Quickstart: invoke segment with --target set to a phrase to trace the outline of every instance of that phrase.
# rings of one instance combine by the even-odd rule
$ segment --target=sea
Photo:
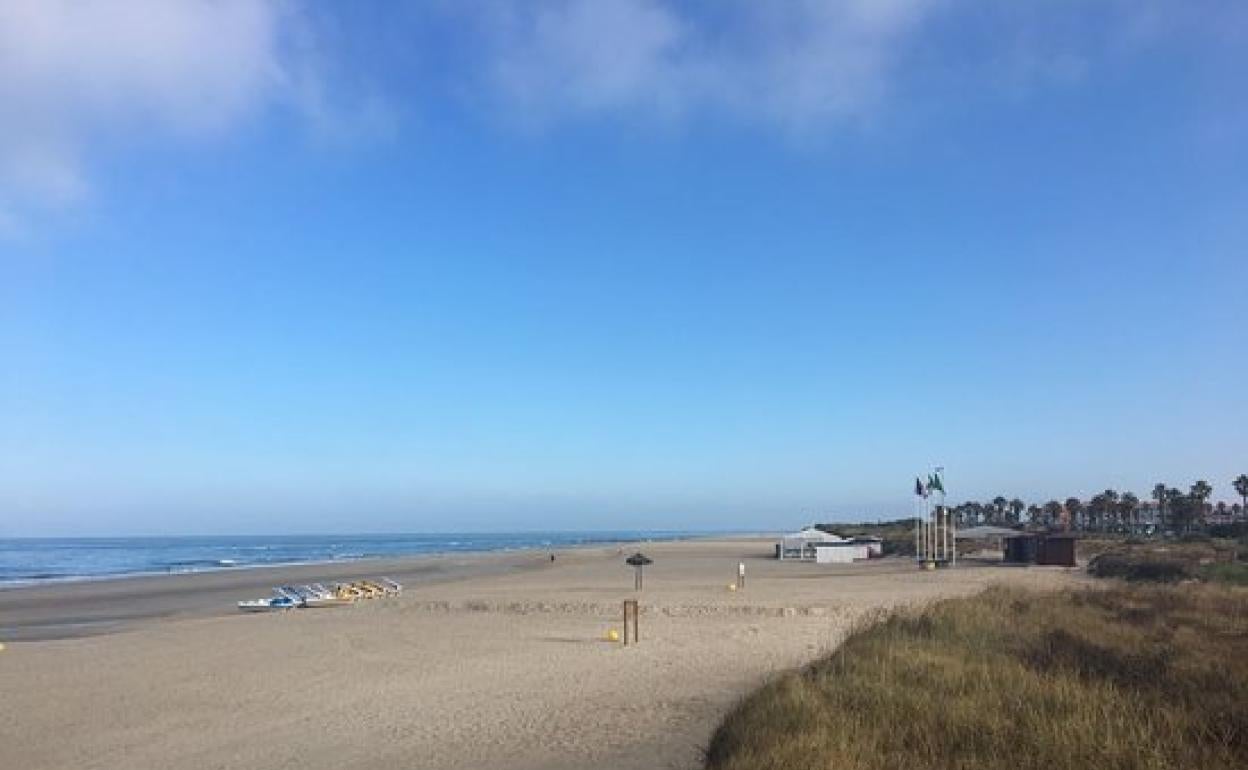
[[[560,548],[653,540],[679,540],[713,533],[642,530],[599,532],[561,532],[319,535],[211,536],[91,538],[0,538],[0,589],[52,582],[110,579],[142,575],[179,574],[283,565],[327,563],[385,557]]]

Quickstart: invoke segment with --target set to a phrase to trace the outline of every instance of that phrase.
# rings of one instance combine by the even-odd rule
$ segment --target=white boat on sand
[[[239,610],[245,612],[268,612],[289,610],[297,606],[294,600],[287,596],[281,595],[276,596],[265,599],[238,601],[237,605]]]

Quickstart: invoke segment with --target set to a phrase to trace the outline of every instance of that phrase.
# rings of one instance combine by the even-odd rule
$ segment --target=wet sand
[[[234,615],[237,600],[267,597],[275,585],[335,582],[386,576],[406,584],[431,585],[447,581],[542,568],[549,552],[521,551],[360,560],[322,564],[274,566],[184,574],[147,576],[0,589],[0,642],[46,640],[120,631],[142,620]]]

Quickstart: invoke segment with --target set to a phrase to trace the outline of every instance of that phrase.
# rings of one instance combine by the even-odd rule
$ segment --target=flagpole
[[[932,551],[933,537],[931,515],[930,490],[928,494],[924,499],[924,517],[926,534],[925,551],[925,561],[930,562],[932,559]]]
[[[941,559],[947,563],[949,546],[948,539],[949,530],[948,525],[948,513],[945,493],[943,487],[943,480],[941,480],[941,503],[938,509],[938,515],[941,519]]]
[[[944,480],[940,478],[940,485],[942,500],[943,515],[946,517],[944,527],[944,556],[950,566],[956,566],[957,545],[956,540],[956,520],[948,507]],[[939,466],[936,470],[938,478],[944,471],[944,466]]]
[[[927,500],[927,517],[929,532],[929,538],[928,559],[935,567],[935,562],[938,557],[937,539],[938,531],[934,508],[934,490],[929,489],[929,494]]]
[[[926,562],[929,555],[929,549],[930,535],[927,516],[928,510],[928,500],[926,492],[922,497],[920,505],[921,511],[921,517],[923,532],[923,543],[921,563]]]
[[[957,552],[956,537],[956,519],[951,519],[951,523],[953,527],[952,534],[951,566],[956,567]]]
[[[941,504],[939,510],[939,516],[943,517],[941,534],[942,542],[942,552],[941,556],[942,560],[948,563],[949,557],[949,515],[944,484],[940,476],[943,471],[943,466],[939,466],[936,470],[937,478],[940,484],[941,496]]]
[[[915,555],[916,563],[920,561],[921,557],[921,526],[922,518],[921,519],[922,498],[918,493],[918,481],[916,477],[916,491],[914,511],[915,525]]]

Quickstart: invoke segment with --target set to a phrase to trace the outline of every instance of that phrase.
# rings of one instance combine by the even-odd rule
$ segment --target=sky
[[[914,476],[943,465],[951,502],[1019,496],[1030,502],[1209,479],[1216,499],[1234,500],[1230,480],[1248,469],[1248,90],[1248,6],[1236,1],[1062,0],[1034,4],[941,0],[836,0],[782,3],[585,0],[343,3],[8,0],[0,4],[0,536],[579,529],[786,529],[810,522],[909,515]]]

